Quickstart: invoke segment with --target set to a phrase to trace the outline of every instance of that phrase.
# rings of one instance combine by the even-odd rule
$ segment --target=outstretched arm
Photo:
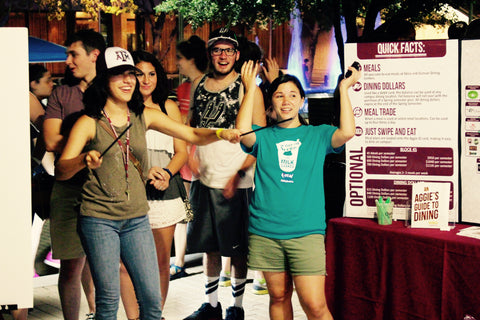
[[[334,133],[331,140],[331,144],[333,148],[337,148],[343,145],[352,138],[355,134],[355,121],[349,96],[348,89],[357,82],[361,75],[361,72],[352,67],[347,68],[352,72],[351,76],[342,80],[339,85],[340,99],[340,124],[338,129]]]
[[[190,127],[171,119],[161,111],[148,108],[144,110],[145,119],[147,128],[159,131],[171,136],[184,140],[197,145],[205,145],[219,140],[220,139],[227,140],[232,143],[239,143],[239,130],[233,129],[223,129],[215,130],[204,128],[194,128]]]
[[[254,112],[255,93],[257,88],[255,81],[256,76],[258,68],[259,68],[258,64],[252,61],[249,61],[244,63],[241,70],[242,80],[245,88],[245,92],[240,109],[237,116],[236,123],[236,128],[243,132],[247,132],[251,130],[252,124],[252,120]],[[241,138],[241,143],[249,148],[253,146],[256,140],[256,136],[254,132],[250,134],[246,135]]]
[[[236,128],[243,132],[251,131],[252,123],[261,126],[265,126],[266,122],[265,111],[262,92],[256,85],[255,80],[259,67],[259,65],[253,61],[247,61],[242,67],[242,80],[245,90],[242,102],[236,121]],[[232,198],[236,191],[241,178],[237,171],[229,180],[225,186],[223,192],[224,197],[228,199]],[[251,167],[255,163],[256,158],[250,155],[248,155],[239,170],[244,171]],[[250,139],[243,138],[242,143],[248,147],[251,147],[255,141],[255,137],[248,137],[250,135],[245,135]],[[251,141],[251,145],[245,144]]]

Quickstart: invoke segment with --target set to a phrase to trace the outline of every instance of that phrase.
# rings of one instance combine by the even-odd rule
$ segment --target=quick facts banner
[[[345,63],[350,65],[354,60],[361,63],[363,76],[350,92],[356,124],[356,136],[346,144],[346,189],[345,216],[372,218],[376,212],[375,199],[390,197],[395,204],[393,215],[394,219],[406,219],[411,207],[412,185],[417,182],[448,182],[450,186],[450,195],[449,208],[450,220],[457,221],[458,172],[458,42],[447,40],[346,44]]]

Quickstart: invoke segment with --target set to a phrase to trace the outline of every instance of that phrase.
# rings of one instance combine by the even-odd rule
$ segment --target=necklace
[[[130,135],[129,133],[130,129],[128,129],[126,135],[125,148],[124,146],[120,139],[117,140],[120,148],[122,152],[122,158],[124,165],[126,181],[126,190],[127,200],[130,200],[129,195],[128,169],[129,165],[129,161],[130,139]],[[118,138],[118,135],[112,123],[112,122],[105,109],[103,109],[103,113],[105,117],[108,121],[111,128],[116,138]],[[127,110],[127,128],[130,124],[130,113],[128,109]]]

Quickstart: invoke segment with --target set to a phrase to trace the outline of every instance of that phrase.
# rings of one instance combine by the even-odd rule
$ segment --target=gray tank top
[[[115,144],[103,157],[102,166],[89,172],[87,180],[83,186],[82,195],[82,202],[80,211],[82,215],[112,220],[121,220],[134,218],[146,215],[149,209],[146,196],[145,186],[139,172],[130,159],[128,167],[128,197],[125,169],[122,153],[119,145]],[[146,128],[143,113],[140,117],[132,112],[131,117],[132,126],[130,130],[130,148],[142,166],[143,174],[148,174],[148,161],[145,136]],[[84,151],[96,150],[102,152],[113,142],[113,137],[103,128],[97,122],[95,138],[85,147]],[[128,126],[114,127],[118,135]],[[126,134],[121,139],[125,146]],[[99,120],[108,123],[104,116]]]

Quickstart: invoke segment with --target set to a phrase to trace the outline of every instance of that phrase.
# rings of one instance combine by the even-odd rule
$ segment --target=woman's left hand
[[[149,170],[148,177],[149,181],[150,179],[150,184],[154,186],[157,190],[163,191],[167,189],[169,185],[170,176],[163,168],[154,166]]]
[[[354,84],[358,82],[358,81],[361,76],[361,71],[358,70],[351,66],[350,67],[349,65],[348,70],[352,72],[351,76],[347,77],[349,78],[345,78],[340,82],[340,86],[345,88],[347,89],[354,85]]]

